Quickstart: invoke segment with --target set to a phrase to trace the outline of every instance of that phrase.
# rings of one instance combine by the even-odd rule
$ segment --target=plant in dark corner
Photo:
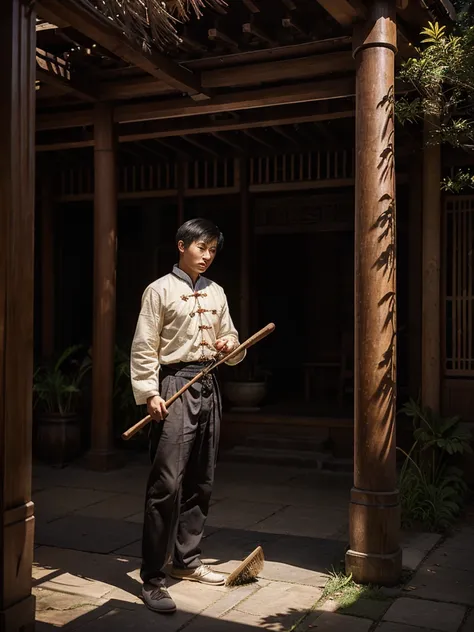
[[[80,416],[82,395],[81,384],[86,372],[80,357],[82,345],[74,345],[65,349],[60,356],[38,367],[35,371],[33,379],[34,406],[37,430],[35,438],[35,452],[39,459],[52,465],[62,467],[78,456],[81,450],[81,420]]]
[[[431,531],[445,530],[452,526],[462,510],[468,490],[461,470],[455,466],[456,457],[468,453],[472,453],[471,443],[471,434],[467,428],[463,427],[460,416],[444,417],[411,398],[399,411],[413,420],[413,444],[408,452],[398,448],[405,456],[400,474],[399,481],[402,515],[402,527],[407,528],[418,526]]]

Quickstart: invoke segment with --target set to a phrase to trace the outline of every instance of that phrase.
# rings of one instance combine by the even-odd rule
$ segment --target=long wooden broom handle
[[[270,323],[242,343],[234,350],[210,367],[203,370],[195,376],[176,393],[165,402],[166,409],[187,390],[193,384],[200,379],[210,371],[222,364],[239,355],[244,351],[264,338],[274,331],[275,327],[274,323]],[[144,427],[151,421],[152,417],[148,415],[142,419],[122,434],[123,440],[128,440]]]

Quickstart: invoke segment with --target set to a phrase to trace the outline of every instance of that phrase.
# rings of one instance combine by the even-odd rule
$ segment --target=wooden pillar
[[[35,145],[35,84],[36,68],[35,55],[36,33],[35,28],[36,12],[20,0],[4,0],[0,5],[0,54],[3,66],[0,99],[0,137],[1,141],[0,162],[0,477],[1,481],[0,504],[0,632],[25,632],[34,629],[34,598],[31,594],[31,577],[34,542],[34,507],[31,501],[31,465],[33,342],[34,215]]]
[[[396,304],[395,253],[396,241],[394,145],[394,64],[396,49],[396,0],[374,0],[368,9],[367,19],[355,28],[353,41],[356,64],[356,148],[355,237],[355,429],[354,486],[351,492],[350,517],[350,548],[346,554],[346,568],[356,582],[395,585],[401,574],[401,551],[399,545],[400,512],[398,498],[395,454],[396,374]]]
[[[409,205],[408,228],[408,263],[409,267],[408,286],[408,329],[409,389],[410,396],[416,399],[420,395],[421,381],[421,363],[422,291],[422,275],[421,271],[422,245],[422,154],[420,145],[410,160],[409,179]]]
[[[179,227],[184,223],[185,211],[185,193],[187,170],[187,166],[183,160],[179,160],[177,165],[178,169],[177,180],[177,222]]]
[[[440,313],[440,270],[441,248],[441,194],[440,190],[441,172],[441,150],[440,145],[428,145],[431,126],[436,122],[426,119],[424,127],[423,168],[423,200],[422,223],[422,378],[421,393],[423,405],[431,407],[434,411],[439,412],[441,383],[440,373],[441,369],[441,336]]]
[[[235,168],[239,176],[240,206],[240,231],[241,237],[240,260],[240,313],[239,336],[241,340],[247,339],[250,335],[250,259],[251,255],[250,240],[250,206],[248,176],[248,162],[246,158],[236,159]]]
[[[91,468],[103,470],[109,469],[117,465],[117,456],[113,448],[113,399],[116,287],[117,207],[116,148],[112,106],[105,103],[98,103],[95,110],[94,129],[95,138],[94,155],[95,185],[94,198],[94,282],[92,397],[92,443],[88,461]]]
[[[42,337],[41,352],[44,359],[50,359],[54,353],[55,341],[55,282],[54,255],[55,251],[54,244],[54,201],[52,191],[51,173],[48,168],[44,168],[41,174],[41,295],[41,327]]]

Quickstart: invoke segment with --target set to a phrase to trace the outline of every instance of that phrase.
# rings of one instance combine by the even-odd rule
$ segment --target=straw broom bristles
[[[100,13],[116,24],[128,38],[138,42],[144,47],[149,48],[153,45],[163,51],[180,42],[176,27],[176,23],[187,21],[194,15],[198,18],[202,16],[202,11],[206,6],[219,5],[226,6],[225,0],[74,0],[80,4],[87,5],[87,8]]]

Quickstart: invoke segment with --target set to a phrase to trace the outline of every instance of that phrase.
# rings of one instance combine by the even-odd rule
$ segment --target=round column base
[[[389,554],[374,554],[362,553],[351,550],[346,551],[345,561],[346,573],[352,575],[352,579],[357,583],[364,584],[374,584],[388,587],[396,585],[400,579],[402,567],[402,552],[400,548],[396,552]]]

